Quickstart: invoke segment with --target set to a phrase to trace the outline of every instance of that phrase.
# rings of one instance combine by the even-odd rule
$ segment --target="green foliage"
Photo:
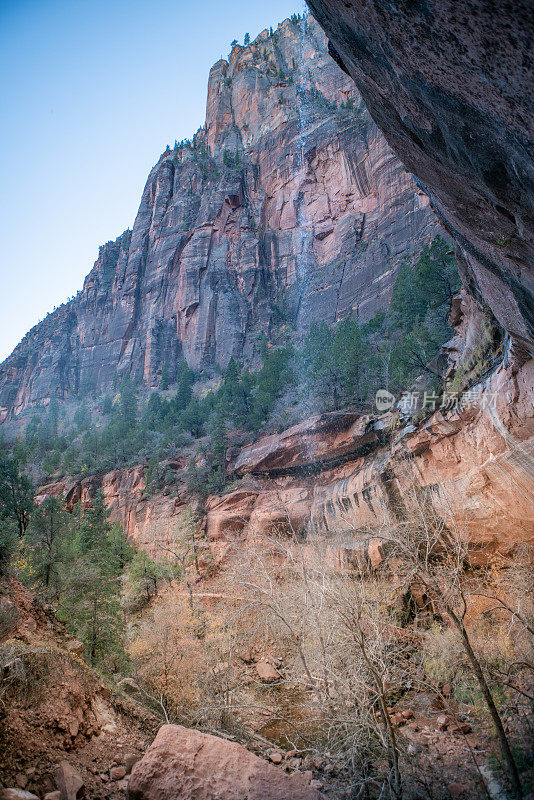
[[[244,37],[244,46],[248,46],[250,43],[250,34],[247,32]]]
[[[256,431],[265,422],[272,411],[277,400],[280,396],[294,381],[294,376],[291,366],[293,351],[291,347],[269,349],[265,338],[262,343],[261,350],[263,365],[255,377],[256,389],[254,395],[251,409],[246,426]]]
[[[403,331],[409,331],[417,321],[423,322],[429,309],[440,309],[446,314],[449,300],[453,293],[459,289],[459,280],[455,258],[448,245],[442,237],[437,236],[430,245],[425,245],[415,265],[405,264],[398,271],[392,297],[390,310]]]
[[[62,598],[59,615],[66,623],[73,634],[83,642],[87,656],[91,664],[113,672],[126,662],[126,657],[123,644],[125,625],[119,598],[119,577],[105,561],[105,553],[100,553],[100,560],[95,559],[95,552],[78,555],[70,566],[67,590]]]
[[[16,551],[18,538],[17,533],[17,527],[14,521],[9,518],[0,518],[0,575],[7,571],[9,565],[13,555]]]
[[[335,329],[330,328],[325,322],[312,324],[299,356],[303,387],[308,398],[321,410],[337,410],[361,404],[365,400],[376,381],[376,361],[369,338],[354,319],[346,319],[338,324]]]
[[[84,643],[90,663],[111,671],[124,663],[126,658],[123,646],[124,621],[119,599],[120,591],[120,575],[133,553],[125,540],[121,527],[110,523],[109,514],[100,491],[84,509],[79,502],[71,519],[69,540],[66,547],[69,561],[63,565],[66,577],[60,602],[60,616],[76,636]]]
[[[456,261],[443,237],[437,236],[430,245],[426,245],[414,265],[405,264],[398,271],[391,300],[390,313],[391,318],[388,333],[393,342],[391,358],[392,377],[395,388],[406,388],[413,378],[425,371],[432,372],[428,365],[444,342],[451,336],[452,332],[447,323],[450,297],[460,288]]]
[[[127,661],[123,646],[124,622],[120,602],[120,576],[132,557],[133,549],[127,544],[121,525],[111,524],[101,492],[97,494],[86,508],[79,502],[71,515],[66,511],[62,498],[49,496],[32,511],[30,522],[20,540],[19,555],[16,564],[19,576],[44,598],[57,604],[59,617],[65,622],[72,633],[84,643],[87,655],[92,664],[107,670],[113,670]],[[3,523],[0,527],[0,547],[3,542],[5,528]]]
[[[55,446],[58,438],[60,414],[57,399],[53,398],[50,402],[46,414],[42,416],[35,414],[30,421],[27,427],[25,437],[25,443],[30,453],[41,457]]]
[[[226,147],[223,151],[223,166],[229,169],[233,169],[239,167],[241,161],[241,157],[238,148],[236,147],[235,153],[231,153]]]
[[[222,413],[219,408],[209,421],[207,442],[202,447],[197,455],[201,462],[199,467],[195,458],[190,459],[187,477],[188,486],[190,490],[202,496],[223,492],[226,482],[226,453],[228,445],[226,427]]]
[[[16,454],[10,456],[4,446],[0,442],[0,574],[6,568],[15,546],[17,533],[20,541],[24,535],[28,526],[33,508],[33,488],[30,481],[22,470],[20,461]]]
[[[109,552],[109,556],[114,567],[118,572],[122,572],[126,566],[131,560],[135,552],[133,546],[129,544],[122,527],[119,523],[113,523],[109,531],[107,538],[107,544],[106,548]]]
[[[43,588],[45,595],[51,595],[57,598],[61,592],[65,566],[72,558],[71,518],[60,499],[49,495],[34,512],[23,543],[29,557],[30,568],[29,572],[32,584]]]
[[[172,580],[172,569],[168,563],[159,563],[151,559],[149,555],[143,549],[136,553],[131,562],[130,568],[128,572],[128,582],[130,593],[137,597],[144,596],[148,603],[152,597],[158,596],[158,588],[162,580]]]
[[[166,391],[169,387],[170,383],[170,377],[168,368],[166,362],[162,368],[160,380],[159,387],[162,391]]]
[[[85,403],[82,402],[82,404],[78,406],[74,414],[73,421],[75,425],[79,431],[86,430],[90,427],[91,419],[90,411],[89,410]]]

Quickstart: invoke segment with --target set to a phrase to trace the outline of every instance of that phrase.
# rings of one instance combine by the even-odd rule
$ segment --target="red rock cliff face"
[[[464,250],[471,292],[483,296],[505,329],[511,334],[518,364],[534,351],[534,170],[532,50],[534,17],[532,1],[503,2],[440,0],[343,0],[308,0],[308,5],[330,38],[332,54],[354,79],[371,114],[394,150],[430,194],[434,208]]]
[[[216,62],[209,76],[206,122],[192,143],[164,153],[148,177],[133,230],[103,248],[79,295],[32,329],[0,369],[0,414],[3,419],[54,395],[65,396],[81,387],[105,391],[115,374],[130,374],[153,387],[165,362],[171,369],[183,356],[193,367],[211,370],[216,363],[224,366],[232,355],[253,360],[260,331],[273,334],[282,314],[301,328],[316,316],[331,322],[350,314],[366,319],[388,302],[397,266],[437,231],[437,222],[424,195],[390,149],[363,106],[353,83],[327,54],[325,35],[314,21],[284,22],[272,37],[265,31],[246,48],[235,46],[229,61]]]
[[[462,410],[437,411],[423,425],[391,428],[392,414],[373,418],[335,412],[310,419],[279,434],[267,436],[240,450],[228,468],[241,482],[231,493],[210,497],[203,512],[206,533],[216,562],[240,551],[247,539],[291,530],[323,540],[327,546],[358,554],[363,529],[379,532],[386,521],[406,503],[415,484],[440,515],[486,553],[509,552],[517,543],[534,541],[534,360],[530,360],[514,375],[501,364],[484,384],[472,388],[476,402]],[[113,515],[137,545],[157,554],[171,541],[182,523],[183,511],[191,501],[185,482],[187,459],[178,456],[168,464],[176,475],[176,483],[161,494],[145,495],[144,465],[115,471],[66,485],[62,483],[43,488],[42,493],[66,493],[67,502],[88,501],[100,488]]]

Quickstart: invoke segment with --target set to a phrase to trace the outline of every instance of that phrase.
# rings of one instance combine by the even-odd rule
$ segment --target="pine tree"
[[[223,490],[226,482],[226,454],[228,446],[226,425],[223,417],[220,412],[215,412],[209,422],[208,430],[209,440],[209,444],[207,452],[207,463],[206,490],[210,493],[217,493]]]
[[[34,510],[25,538],[25,547],[28,551],[33,573],[33,582],[43,589],[46,594],[53,593],[57,598],[61,591],[66,564],[72,559],[72,521],[61,500],[56,497],[48,496],[39,507]]]
[[[106,553],[109,549],[109,535],[112,527],[109,521],[109,511],[105,505],[102,491],[98,491],[90,504],[81,515],[79,521],[77,535],[77,550],[80,555],[90,555],[98,558],[98,553]]]
[[[131,378],[128,377],[123,380],[120,387],[120,401],[121,429],[128,431],[135,426],[137,418],[137,397],[134,384]]]
[[[61,601],[60,615],[77,637],[84,643],[87,655],[92,665],[97,665],[105,669],[115,669],[119,663],[124,663],[126,659],[123,643],[125,629],[124,618],[119,599],[120,589],[119,577],[129,554],[120,526],[112,526],[109,520],[109,512],[104,503],[102,495],[99,491],[87,509],[78,502],[74,515],[74,559],[69,567],[67,589]]]
[[[248,46],[250,43],[250,34],[247,32],[244,37],[244,46]]]
[[[143,550],[139,550],[135,555],[132,560],[128,574],[128,581],[130,589],[137,595],[145,595],[148,603],[152,597],[157,597],[159,585],[162,580],[170,580],[172,577],[172,571],[170,567],[167,563],[159,563],[151,559],[149,555]]]
[[[169,370],[166,363],[164,363],[162,369],[159,385],[160,391],[165,391],[169,388],[170,382]]]
[[[63,598],[60,615],[78,638],[84,643],[87,655],[92,665],[106,665],[111,662],[125,661],[123,642],[125,627],[123,615],[119,600],[119,578],[110,570],[102,569],[100,564],[88,554],[78,558],[72,565],[69,577],[69,594]],[[101,558],[105,560],[105,554],[101,552]]]
[[[182,415],[182,423],[185,429],[190,431],[195,438],[199,438],[202,434],[203,430],[204,418],[199,400],[195,396],[190,402]]]
[[[128,541],[122,526],[118,523],[113,523],[108,535],[110,556],[114,565],[113,569],[118,573],[122,572],[131,561],[134,555],[134,548]]]
[[[172,401],[172,405],[175,410],[179,412],[183,411],[188,405],[192,397],[192,389],[195,378],[195,373],[190,369],[185,361],[183,361],[178,369],[177,382],[177,391]]]
[[[22,471],[19,461],[16,457],[10,457],[4,449],[0,449],[0,524],[4,523],[8,527],[10,523],[16,526],[20,538],[22,538],[28,526],[33,508],[33,488],[30,481]]]

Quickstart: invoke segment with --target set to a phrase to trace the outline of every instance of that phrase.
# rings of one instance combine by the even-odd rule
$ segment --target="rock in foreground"
[[[215,800],[267,800],[318,800],[322,795],[307,784],[303,776],[297,775],[290,776],[254,755],[238,744],[177,725],[165,725],[160,729],[156,738],[144,757],[134,768],[129,786],[129,800]]]

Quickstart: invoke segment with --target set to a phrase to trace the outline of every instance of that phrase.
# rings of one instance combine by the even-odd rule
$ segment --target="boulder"
[[[256,670],[259,677],[263,682],[269,683],[280,679],[281,676],[277,669],[268,661],[264,660],[260,660],[256,665]]]
[[[79,800],[85,796],[84,782],[78,770],[66,761],[61,761],[57,766],[55,770],[55,777],[61,800]]]
[[[0,791],[0,800],[39,800],[38,796],[30,792],[17,788],[7,788]]]
[[[116,767],[111,767],[110,772],[110,777],[111,781],[118,781],[124,778],[126,774],[126,770],[124,766],[114,766]]]
[[[137,683],[133,679],[129,677],[125,677],[117,684],[118,688],[125,692],[127,694],[131,696],[139,693],[140,689]]]
[[[129,785],[129,800],[212,800],[216,797],[220,800],[294,800],[318,800],[322,796],[307,784],[302,775],[288,775],[280,769],[252,754],[239,744],[177,725],[165,725],[159,731],[156,738],[145,755],[133,769]]]
[[[84,646],[82,642],[76,639],[71,639],[67,641],[65,646],[68,651],[74,653],[75,655],[82,656],[85,650]]]
[[[44,796],[44,800],[61,800],[61,795],[59,791],[54,791],[49,793],[48,793]]]
[[[450,724],[450,720],[448,716],[444,715],[441,715],[437,717],[436,723],[438,730],[443,731],[447,730]]]

